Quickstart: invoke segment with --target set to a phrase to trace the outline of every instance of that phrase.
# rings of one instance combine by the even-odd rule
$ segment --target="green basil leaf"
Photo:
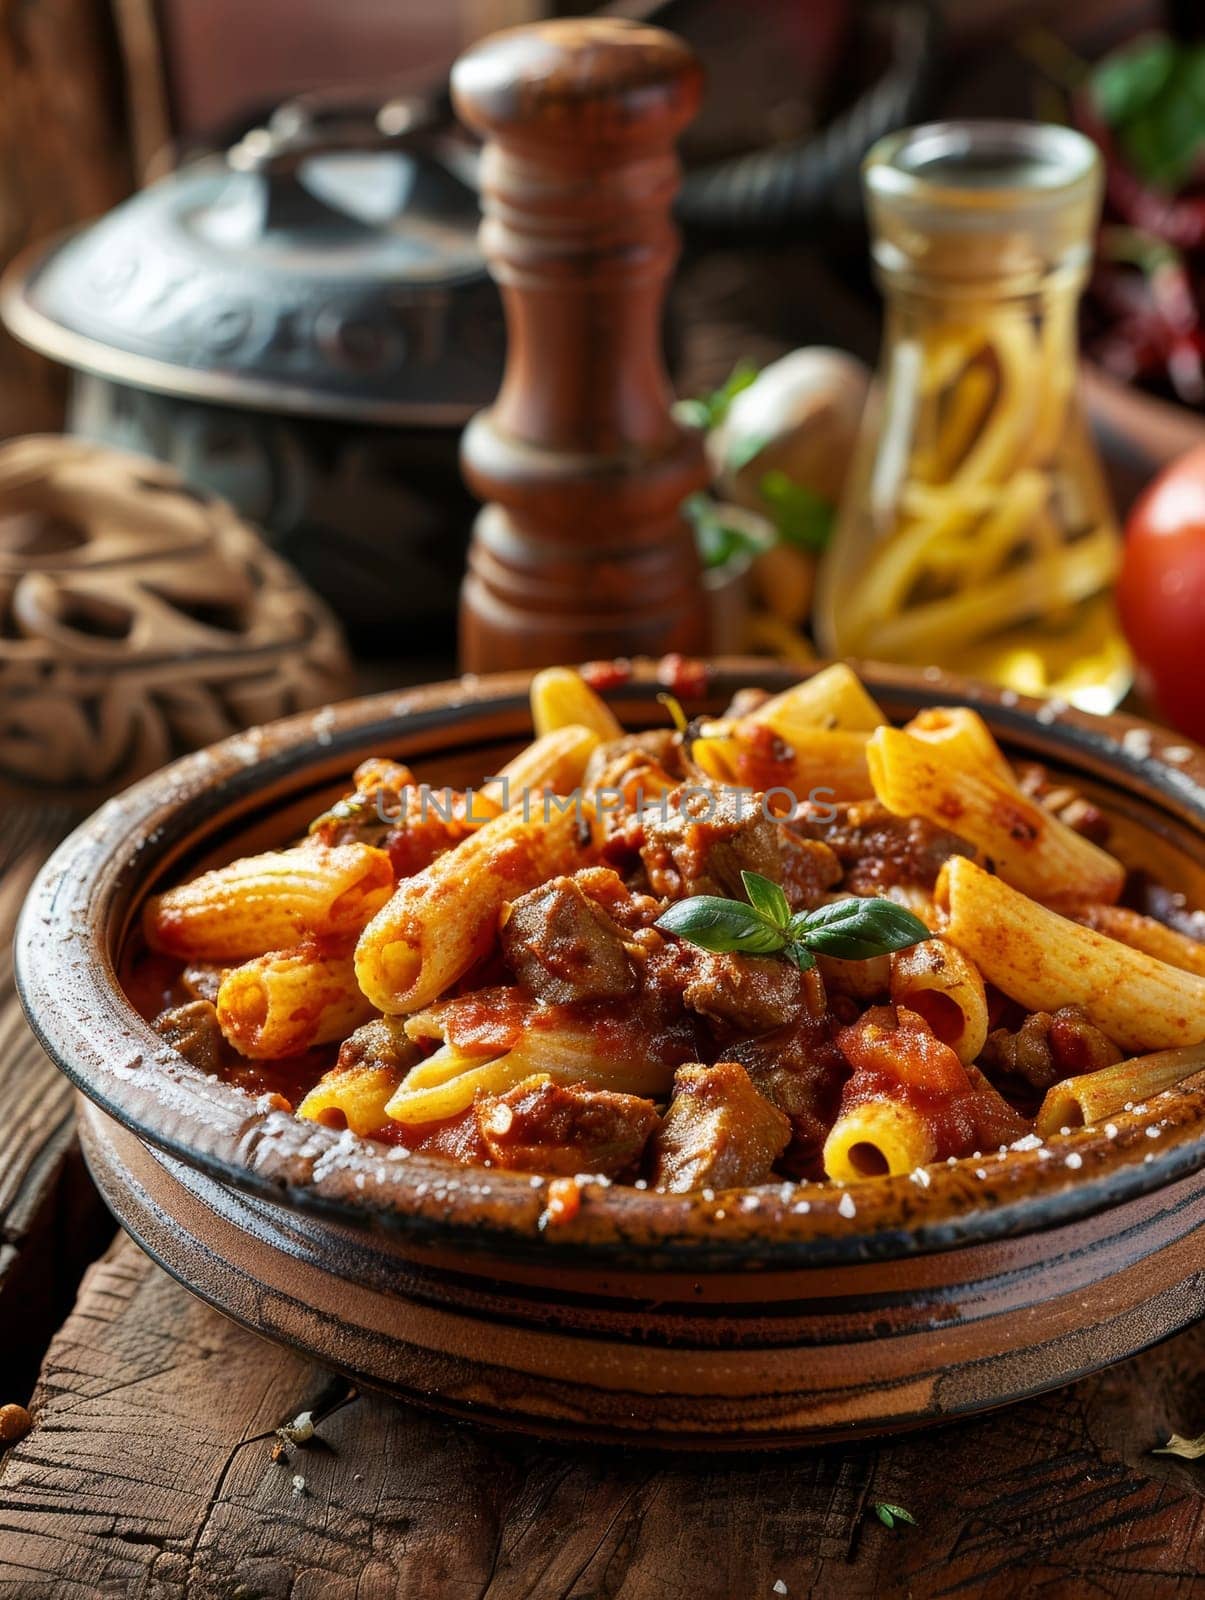
[[[678,401],[673,408],[676,418],[687,425],[703,429],[714,428],[724,421],[735,397],[754,383],[760,370],[750,361],[739,361],[721,386],[706,396]]]
[[[813,911],[798,914],[792,919],[790,930],[792,937],[817,952],[848,960],[863,960],[913,945],[931,937],[930,931],[920,919],[894,902],[880,897],[860,898],[855,897],[828,904]]]
[[[1130,47],[1113,52],[1091,71],[1091,97],[1103,121],[1115,128],[1152,104],[1165,88],[1172,74],[1179,53],[1173,41],[1164,35],[1150,35],[1136,41]]]
[[[807,947],[798,941],[792,940],[785,947],[785,953],[802,974],[815,966],[815,957]]]
[[[792,921],[792,912],[783,889],[775,882],[755,872],[742,870],[741,877],[750,905],[778,930],[785,930]]]
[[[692,526],[701,563],[706,570],[722,567],[739,556],[759,554],[773,543],[773,534],[767,527],[763,536],[752,526],[741,526],[724,515],[723,508],[700,490],[682,502],[681,511]]]
[[[753,907],[744,903],[713,896],[697,896],[672,904],[657,920],[655,926],[713,953],[740,952],[754,954],[775,954],[782,950],[786,941],[785,934],[766,923]]]
[[[763,474],[758,487],[759,494],[768,506],[781,539],[812,553],[821,553],[829,543],[834,519],[834,506],[812,490],[796,482],[781,470],[775,469]]]

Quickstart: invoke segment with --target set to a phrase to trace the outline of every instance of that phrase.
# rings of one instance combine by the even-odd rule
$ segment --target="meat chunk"
[[[596,748],[588,761],[582,785],[588,792],[598,788],[625,788],[630,775],[645,770],[663,780],[681,781],[683,773],[680,736],[670,728],[649,730],[607,741]],[[655,787],[653,793],[661,792]]]
[[[163,1011],[155,1019],[153,1025],[170,1046],[196,1067],[207,1073],[217,1073],[234,1053],[226,1043],[221,1033],[215,1008],[210,1000],[198,999]]]
[[[680,789],[668,796],[664,807],[649,812],[644,821],[644,843],[640,853],[654,893],[672,899],[709,894],[744,899],[742,871],[751,871],[782,885],[793,910],[810,908],[840,875],[839,863],[823,843],[795,838],[774,818],[764,814],[757,796],[735,790],[697,786]]]
[[[774,1162],[786,1148],[792,1134],[788,1118],[755,1089],[744,1067],[731,1061],[708,1066],[694,1064],[681,1067],[676,1074],[674,1098],[652,1141],[651,1185],[661,1192],[685,1193],[707,1186],[722,1188],[760,1184],[770,1177]]]
[[[843,886],[852,894],[867,895],[899,883],[932,888],[946,859],[952,855],[974,855],[974,848],[956,835],[917,817],[897,817],[877,801],[870,800],[820,806],[804,804],[788,826],[804,837],[825,842],[834,853],[844,872]]]
[[[792,1025],[728,1046],[726,1053],[745,1068],[755,1089],[788,1118],[791,1138],[779,1162],[785,1171],[798,1178],[822,1178],[822,1150],[837,1112],[842,1084],[848,1073],[847,1062],[834,1041],[831,1021],[826,1016],[805,1011]]]
[[[1025,794],[1036,800],[1066,825],[1095,843],[1105,847],[1108,843],[1111,830],[1109,820],[1102,810],[1073,787],[1050,775],[1047,768],[1041,763],[1021,763],[1015,768],[1019,789]]]
[[[1031,1012],[1018,1029],[997,1028],[990,1033],[978,1063],[990,1074],[1019,1078],[1041,1093],[1063,1078],[1089,1073],[1122,1060],[1122,1052],[1110,1038],[1094,1025],[1079,1006],[1065,1006],[1053,1012]]]
[[[501,935],[502,955],[525,992],[547,1003],[561,1005],[583,1000],[619,999],[634,994],[638,984],[625,948],[623,933],[597,902],[588,897],[578,882],[569,877],[558,877],[512,901]]]
[[[778,1028],[792,1021],[800,1010],[802,975],[794,965],[782,959],[729,953],[717,954],[691,948],[688,955],[692,972],[682,991],[683,1004],[707,1019],[748,1034]]]
[[[583,1173],[600,1174],[616,1179],[633,1177],[658,1119],[653,1103],[642,1097],[535,1080],[499,1096],[483,1098],[475,1107],[478,1129],[489,1159],[496,1167],[569,1176]]]
[[[407,1036],[404,1030],[406,1018],[381,1016],[357,1028],[343,1041],[338,1053],[336,1071],[386,1070],[395,1075],[399,1083],[405,1072],[422,1058],[422,1051]]]

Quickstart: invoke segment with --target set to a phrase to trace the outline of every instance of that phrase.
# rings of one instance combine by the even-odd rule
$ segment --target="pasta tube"
[[[298,1117],[331,1126],[344,1127],[363,1137],[377,1137],[392,1126],[384,1108],[398,1087],[399,1073],[385,1066],[358,1065],[353,1067],[336,1067],[322,1077],[301,1101],[296,1113]]]
[[[1106,902],[1116,901],[1124,881],[1123,864],[1057,819],[1041,805],[1019,791],[1011,779],[981,764],[953,763],[919,737],[885,726],[871,736],[867,749],[871,781],[878,799],[897,816],[919,815],[938,826],[951,829],[977,847],[1008,884],[1042,901],[1075,898]]]
[[[943,866],[936,897],[949,905],[945,938],[964,953],[985,978],[1030,1011],[1053,1010],[1071,1003],[1082,1007],[1091,1021],[1123,1049],[1136,1052],[1194,1045],[1205,1041],[1205,980],[1085,927],[1040,904],[964,857],[953,857]]]
[[[1094,1124],[1131,1106],[1138,1105],[1205,1069],[1205,1048],[1162,1050],[1150,1055],[1137,1057],[1056,1083],[1046,1093],[1036,1119],[1037,1132],[1048,1137],[1062,1129]]]
[[[937,1037],[951,1047],[965,1066],[976,1059],[984,1047],[988,1030],[988,1007],[983,980],[977,969],[954,947],[941,938],[927,940],[891,954],[890,1000],[923,1017]]]
[[[869,735],[865,730],[798,726],[789,741],[750,716],[735,723],[722,721],[704,724],[689,748],[693,761],[713,780],[756,791],[785,788],[800,802],[815,793],[827,800],[869,799],[872,789],[866,754]]]
[[[413,877],[403,881],[365,929],[356,948],[355,967],[360,986],[376,1008],[388,1014],[409,1013],[429,1004],[456,982],[492,946],[502,905],[550,878],[592,863],[593,853],[580,842],[583,825],[589,837],[589,821],[577,802],[538,801],[530,805],[530,821],[519,807],[490,821]]]
[[[343,1038],[371,1017],[374,1009],[356,984],[351,944],[336,951],[316,941],[293,949],[263,955],[230,970],[221,983],[215,1004],[222,1034],[241,1055],[258,1059],[282,1058],[301,1053],[314,1045]]]
[[[388,899],[393,886],[393,872],[387,852],[357,842],[331,846],[312,838],[293,848],[242,858],[153,897],[145,907],[143,923],[147,944],[153,949],[188,960],[233,962],[295,946],[308,936],[333,937],[357,933]]]
[[[886,718],[851,668],[839,661],[766,701],[748,717],[749,722],[769,727],[789,744],[801,730],[838,729],[869,732],[883,724]]]
[[[469,1108],[478,1094],[502,1094],[535,1075],[544,1075],[561,1084],[583,1083],[599,1089],[654,1098],[666,1098],[673,1084],[674,1065],[655,1058],[634,1028],[618,1040],[613,1029],[602,1029],[588,1021],[579,1023],[552,1017],[545,1020],[537,1011],[513,1047],[489,1060],[448,1043],[411,1070],[385,1109],[390,1117],[411,1125],[450,1118]]]
[[[551,667],[537,673],[531,682],[530,695],[533,725],[538,737],[569,726],[584,727],[593,732],[601,742],[622,738],[624,731],[617,718],[597,693],[571,668]]]
[[[1073,909],[1071,915],[1082,924],[1171,965],[1205,978],[1205,945],[1152,918],[1124,907],[1111,905],[1096,905]]]
[[[521,803],[523,796],[538,797],[546,793],[569,796],[580,787],[590,758],[600,741],[597,732],[577,724],[559,727],[540,736],[504,766],[499,774],[484,785],[474,797],[475,822],[488,820],[488,811],[500,812]]]
[[[836,1181],[851,1182],[875,1176],[905,1174],[934,1160],[938,1145],[930,1121],[906,1102],[894,1099],[865,1100],[838,1116],[825,1142],[823,1153],[823,1167],[828,1177]]]
[[[960,765],[983,765],[1011,784],[1016,784],[1013,772],[982,716],[968,707],[936,707],[922,710],[905,725],[904,732],[933,746],[942,752],[944,757]]]

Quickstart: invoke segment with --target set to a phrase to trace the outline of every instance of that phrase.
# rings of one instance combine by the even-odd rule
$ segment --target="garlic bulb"
[[[758,487],[765,473],[779,469],[795,482],[835,503],[840,497],[870,381],[869,369],[853,355],[832,348],[817,346],[795,350],[765,368],[751,385],[734,396],[724,421],[710,433],[707,444],[719,497],[760,511],[765,509]]]

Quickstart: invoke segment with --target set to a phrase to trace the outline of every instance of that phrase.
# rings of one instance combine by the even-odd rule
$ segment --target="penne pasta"
[[[904,883],[888,885],[884,892],[885,896],[913,913],[934,934],[940,936],[944,929],[944,912],[936,905],[931,891],[919,885]]]
[[[966,858],[952,857],[943,868],[936,895],[949,906],[945,938],[975,964],[982,976],[1028,1010],[1054,1010],[1071,1003],[1082,1007],[1091,1021],[1123,1049],[1137,1052],[1194,1045],[1205,1041],[1205,980],[1075,922],[1040,904]]]
[[[872,790],[866,752],[870,736],[866,731],[815,727],[798,728],[789,742],[768,726],[749,717],[735,722],[704,723],[690,747],[693,760],[708,776],[718,781],[749,790],[785,789],[800,803],[815,794],[826,800],[840,801],[869,798]]]
[[[287,1058],[316,1045],[343,1038],[371,1017],[373,1008],[356,983],[351,942],[333,950],[328,943],[312,941],[293,949],[265,954],[230,970],[223,979],[216,1000],[218,1022],[224,1037],[241,1055],[258,1059]]]
[[[590,816],[579,803],[534,800],[529,807],[530,820],[525,820],[522,806],[493,819],[412,878],[404,880],[362,933],[354,957],[359,984],[375,1008],[392,1015],[416,1011],[440,996],[489,950],[495,938],[499,913],[505,903],[552,877],[592,861]]]
[[[1152,918],[1124,907],[1111,905],[1094,905],[1074,909],[1070,913],[1076,921],[1082,924],[1171,965],[1205,978],[1205,945]]]
[[[545,733],[517,755],[475,793],[472,820],[478,824],[522,802],[524,796],[535,798],[550,793],[563,796],[572,794],[580,787],[590,758],[600,741],[596,732],[582,725],[567,725]]]
[[[835,663],[766,701],[748,716],[749,722],[768,727],[790,744],[800,732],[818,729],[838,729],[869,732],[885,723],[886,719],[855,673],[845,663]]]
[[[938,937],[892,953],[889,992],[892,1001],[923,1017],[936,1036],[954,1050],[964,1066],[979,1057],[988,1033],[988,1008],[983,980],[978,970],[952,945]]]
[[[1011,768],[982,717],[969,707],[925,708],[905,725],[904,732],[933,746],[947,759],[961,765],[982,765],[1012,785],[1016,783]]]
[[[930,1120],[900,1099],[868,1099],[842,1112],[835,1122],[825,1142],[822,1158],[825,1174],[836,1182],[853,1182],[876,1176],[906,1174],[935,1160],[937,1144]]]
[[[600,1174],[670,1194],[826,1179],[846,1185],[911,1174],[905,1217],[932,1183],[942,1199],[976,1186],[930,1178],[923,1168],[1034,1147],[1033,1101],[1043,1092],[1038,1135],[1118,1116],[1119,1161],[1149,1154],[1131,1125],[1168,1109],[1177,1084],[1205,1092],[1205,942],[1195,943],[1187,895],[1201,896],[1184,849],[1031,762],[1012,767],[983,716],[967,705],[920,710],[903,729],[891,726],[848,665],[837,663],[773,696],[738,690],[725,717],[686,723],[677,705],[661,727],[629,736],[578,672],[558,667],[531,679],[533,741],[475,789],[432,788],[399,762],[374,757],[300,844],[236,861],[154,897],[143,911],[147,951],[131,940],[129,997],[175,1051],[240,1090],[285,1083],[259,1110],[297,1102],[301,1119],[443,1161],[552,1175]],[[989,365],[965,415],[946,415],[925,445],[937,470],[962,482],[927,488],[896,555],[899,581],[949,570],[1009,582],[1008,507],[1031,490],[1018,467],[1003,498],[984,474],[984,453],[1015,458],[1031,397],[1010,391],[1007,426],[988,388],[1012,381]],[[1118,904],[1125,869],[1083,834],[1111,838],[1152,878],[1147,904],[1174,927]],[[1035,571],[1042,558],[1040,517],[1030,533]],[[973,422],[985,402],[992,426]]]
[[[537,1018],[512,1048],[489,1060],[449,1043],[411,1070],[385,1109],[390,1117],[412,1125],[449,1118],[468,1108],[479,1094],[503,1094],[538,1073],[562,1084],[582,1084],[619,1093],[661,1098],[667,1095],[673,1083],[674,1067],[642,1048],[635,1034],[624,1041],[626,1048],[615,1048],[616,1041],[586,1020],[542,1026]]]
[[[533,724],[537,738],[572,725],[587,728],[602,742],[622,738],[624,731],[621,724],[598,694],[571,668],[553,667],[537,672],[531,683],[530,698]]]
[[[1205,1070],[1205,1048],[1174,1049],[1129,1059],[1093,1072],[1064,1080],[1052,1086],[1046,1093],[1036,1119],[1037,1132],[1045,1137],[1058,1133],[1061,1129],[1092,1125],[1140,1104]]]
[[[322,1077],[299,1104],[296,1114],[301,1118],[336,1127],[345,1127],[361,1137],[380,1137],[389,1131],[391,1124],[384,1108],[399,1086],[400,1074],[390,1067],[365,1065],[334,1068]]]
[[[985,766],[951,762],[923,739],[886,726],[871,736],[867,749],[870,775],[878,799],[891,811],[900,816],[918,815],[938,826],[952,830],[977,848],[1006,883],[1041,901],[1058,901],[1073,897],[1103,902],[1116,901],[1125,879],[1122,863],[1066,826],[1035,801],[1020,793],[1011,779]]]
[[[142,925],[150,948],[188,960],[233,962],[294,946],[309,936],[332,937],[357,933],[389,898],[394,877],[388,854],[358,842],[329,846],[314,838],[293,848],[242,858],[153,897],[146,906]]]

